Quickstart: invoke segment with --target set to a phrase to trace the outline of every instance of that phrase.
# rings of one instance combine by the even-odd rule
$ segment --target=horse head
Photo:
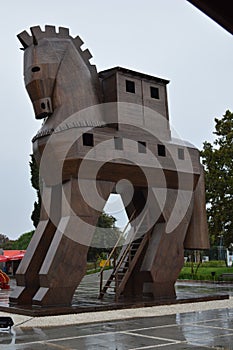
[[[75,39],[71,37],[67,28],[60,27],[57,33],[54,26],[45,26],[45,31],[42,31],[40,26],[30,28],[32,35],[29,35],[25,30],[17,36],[23,46],[24,54],[24,77],[26,88],[33,105],[36,119],[42,119],[48,117],[47,121],[55,115],[56,122],[50,122],[50,128],[55,127],[66,118],[73,113],[90,106],[100,103],[100,91],[98,75],[95,66],[90,64],[89,59],[92,57],[89,50],[82,51],[80,48],[83,42],[78,35]],[[83,96],[89,96],[84,101]]]

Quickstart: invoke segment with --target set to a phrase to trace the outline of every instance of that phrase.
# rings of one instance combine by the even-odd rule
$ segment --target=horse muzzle
[[[50,97],[46,97],[41,99],[40,99],[33,102],[33,105],[35,113],[36,119],[43,119],[49,116],[53,113],[52,102]]]

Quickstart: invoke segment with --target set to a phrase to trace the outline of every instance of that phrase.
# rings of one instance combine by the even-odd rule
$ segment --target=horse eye
[[[40,71],[40,67],[36,66],[32,67],[31,71],[33,72],[37,72]]]

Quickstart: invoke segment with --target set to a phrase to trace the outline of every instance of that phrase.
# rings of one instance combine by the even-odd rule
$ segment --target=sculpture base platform
[[[219,295],[214,295],[200,296],[188,298],[165,299],[151,300],[138,300],[136,299],[132,301],[123,300],[118,302],[109,302],[99,301],[93,302],[93,300],[88,301],[87,297],[85,301],[80,301],[78,305],[73,305],[69,307],[56,306],[46,307],[47,308],[41,307],[0,305],[0,311],[10,313],[25,315],[34,317],[43,316],[49,316],[70,314],[74,314],[90,312],[106,311],[123,309],[132,308],[136,308],[157,306],[188,303],[203,302],[209,301],[229,299],[229,295],[217,294]]]
[[[88,297],[85,301],[80,301],[78,305],[73,305],[69,307],[56,306],[46,307],[15,306],[0,305],[0,311],[10,313],[25,315],[34,317],[45,316],[50,316],[70,314],[74,314],[91,312],[106,311],[123,309],[147,307],[167,305],[188,303],[203,302],[216,300],[220,300],[229,299],[229,295],[217,294],[219,295],[211,295],[188,298],[184,298],[151,300],[136,300],[130,301],[124,300],[117,302],[108,302],[96,301],[95,304],[92,300],[88,301]]]

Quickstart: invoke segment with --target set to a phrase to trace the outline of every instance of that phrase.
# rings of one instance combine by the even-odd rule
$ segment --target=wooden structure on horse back
[[[16,274],[17,285],[10,297],[10,304],[44,306],[70,305],[75,290],[85,274],[87,253],[91,243],[97,221],[111,193],[120,193],[132,225],[111,276],[100,292],[101,299],[110,285],[115,282],[116,298],[141,298],[145,295],[155,298],[175,298],[174,284],[183,265],[184,249],[208,249],[208,239],[205,210],[205,198],[203,172],[199,159],[199,152],[194,146],[171,136],[169,120],[166,87],[169,81],[119,67],[97,73],[95,66],[90,64],[91,53],[80,48],[83,43],[79,37],[73,38],[65,27],[57,32],[54,26],[46,26],[43,32],[40,27],[31,27],[31,36],[25,31],[18,35],[24,51],[24,69],[25,85],[33,105],[36,118],[43,119],[42,127],[33,139],[33,153],[40,167],[42,203],[40,222]]]

